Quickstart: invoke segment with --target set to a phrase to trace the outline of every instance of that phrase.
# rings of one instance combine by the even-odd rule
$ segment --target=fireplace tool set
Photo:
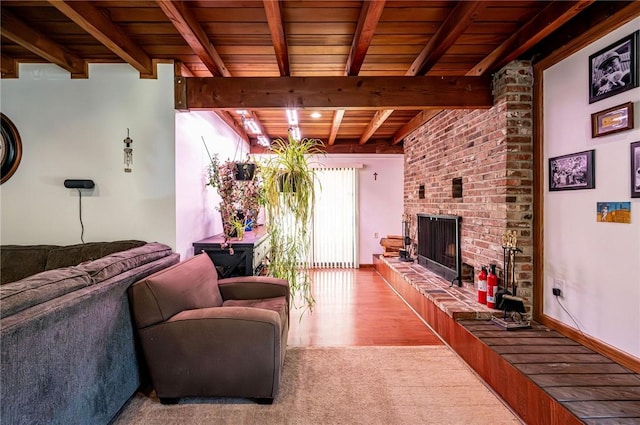
[[[411,239],[409,231],[409,219],[406,213],[403,217],[403,245],[404,249],[399,249],[399,260],[405,262],[411,262],[415,261],[411,258],[410,252],[411,246]]]
[[[493,317],[492,321],[501,327],[507,330],[526,328],[530,328],[530,321],[524,320],[522,315],[526,312],[523,298],[517,296],[517,282],[515,266],[517,253],[523,251],[517,245],[517,234],[515,230],[505,232],[502,237],[504,273],[504,288],[500,288],[495,295],[497,308],[503,310],[503,317]]]

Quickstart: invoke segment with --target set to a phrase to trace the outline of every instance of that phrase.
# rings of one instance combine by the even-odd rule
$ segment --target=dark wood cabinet
[[[270,250],[269,236],[264,226],[261,226],[251,231],[245,232],[243,239],[229,238],[227,242],[228,246],[222,247],[225,241],[222,233],[193,243],[194,251],[195,254],[206,252],[212,260],[216,267],[220,278],[239,276],[247,276],[260,274]]]

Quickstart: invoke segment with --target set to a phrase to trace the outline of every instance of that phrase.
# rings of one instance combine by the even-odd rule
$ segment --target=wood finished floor
[[[372,267],[359,269],[312,269],[312,289],[316,301],[311,313],[300,307],[292,309],[288,345],[293,346],[367,346],[382,345],[408,346],[415,345],[443,345],[441,341],[427,326],[399,297]]]

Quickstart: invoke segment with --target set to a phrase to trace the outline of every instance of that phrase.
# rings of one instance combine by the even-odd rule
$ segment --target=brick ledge
[[[376,256],[373,261],[382,261],[422,295],[450,317],[456,320],[490,320],[493,315],[502,312],[499,310],[491,309],[477,302],[477,292],[471,284],[465,284],[461,287],[453,286],[448,281],[414,262],[402,262],[396,257],[390,257]]]

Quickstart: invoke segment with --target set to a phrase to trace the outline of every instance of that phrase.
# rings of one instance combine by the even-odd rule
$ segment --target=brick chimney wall
[[[500,284],[504,279],[502,237],[507,230],[516,230],[518,247],[524,251],[516,257],[517,295],[526,298],[527,311],[531,309],[533,273],[532,244],[533,194],[532,94],[533,80],[530,61],[514,61],[495,74],[493,80],[494,107],[487,110],[445,110],[404,139],[404,213],[411,218],[411,232],[414,239],[417,233],[416,213],[458,215],[462,217],[462,262],[474,268],[475,280],[482,265],[498,264]],[[453,198],[452,181],[456,178],[462,178],[462,198]],[[424,199],[419,198],[420,185],[424,185]]]

